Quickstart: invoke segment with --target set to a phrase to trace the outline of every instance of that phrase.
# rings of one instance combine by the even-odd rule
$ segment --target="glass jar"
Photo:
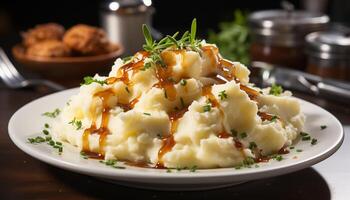
[[[314,74],[324,77],[350,81],[350,31],[337,29],[339,30],[332,30],[312,33],[306,36],[306,41],[307,45],[306,52],[308,57],[307,62],[307,72]]]
[[[252,37],[252,43],[250,48],[251,60],[254,61],[261,61],[270,63],[279,66],[283,66],[301,70],[305,69],[306,63],[306,57],[303,50],[305,43],[304,38],[308,33],[325,29],[329,21],[329,17],[325,15],[312,13],[304,11],[284,10],[267,10],[265,11],[260,11],[252,13],[249,17],[249,21]]]

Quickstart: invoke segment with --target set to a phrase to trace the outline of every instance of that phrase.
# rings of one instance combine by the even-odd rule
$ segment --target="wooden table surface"
[[[297,172],[277,177],[248,182],[237,186],[226,188],[206,191],[188,192],[163,192],[130,188],[109,183],[85,175],[81,175],[48,165],[29,156],[20,150],[13,144],[8,135],[7,127],[9,119],[14,112],[22,106],[30,101],[50,93],[46,90],[40,89],[33,89],[11,90],[0,84],[0,177],[0,199],[112,199],[118,199],[122,198],[135,199],[219,199],[265,199],[269,198],[274,199],[282,199],[286,200],[291,199],[315,199],[322,200],[331,198],[330,187],[320,174],[312,168],[308,168]],[[350,125],[350,106],[344,104],[323,100],[302,94],[295,95],[317,104],[326,109],[336,116],[344,125]]]

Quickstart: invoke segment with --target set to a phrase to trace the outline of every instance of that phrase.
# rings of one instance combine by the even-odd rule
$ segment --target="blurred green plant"
[[[234,10],[234,20],[230,22],[221,22],[219,25],[220,32],[216,33],[212,30],[209,30],[208,35],[208,41],[215,44],[219,47],[221,55],[226,58],[234,61],[238,61],[246,65],[250,62],[249,50],[250,42],[249,31],[247,21],[247,13],[240,10]]]

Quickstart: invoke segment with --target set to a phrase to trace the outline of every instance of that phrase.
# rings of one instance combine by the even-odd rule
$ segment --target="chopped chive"
[[[195,165],[190,168],[190,172],[195,172],[197,170],[197,166]]]
[[[218,93],[220,94],[218,95],[222,101],[223,100],[226,99],[228,97],[225,90],[222,91]]]
[[[44,135],[49,135],[49,131],[45,129],[42,131]]]
[[[180,83],[183,87],[184,86],[187,84],[187,81],[184,79],[181,79]]]
[[[241,134],[240,132],[240,136],[242,139],[247,137],[247,133],[246,132],[242,132]]]
[[[278,155],[274,158],[278,161],[282,161],[283,159],[284,158],[280,155]]]
[[[203,112],[209,112],[211,110],[211,106],[212,105],[208,104],[204,106],[203,107]]]
[[[50,112],[46,112],[41,115],[52,118],[56,118],[60,113],[61,112],[60,109],[56,108],[54,111]]]
[[[320,126],[321,130],[323,130],[327,128],[327,126],[326,125],[322,125]]]
[[[300,149],[295,150],[298,152],[302,152],[304,150]]]
[[[312,137],[311,144],[312,145],[318,144],[317,143],[317,139],[313,138]]]
[[[249,149],[253,149],[257,148],[257,146],[255,142],[250,142],[249,145]]]
[[[237,131],[233,129],[230,130],[233,137],[237,137]]]
[[[302,136],[302,141],[307,141],[311,139],[311,137],[309,136],[304,136],[303,138]]]
[[[291,149],[292,149],[296,148],[293,146],[288,147]]]
[[[168,168],[166,171],[167,173],[171,173],[172,171],[172,170]]]
[[[144,112],[143,114],[146,115],[151,116],[151,114],[149,113]]]
[[[45,123],[44,126],[46,128],[50,128],[49,124]]]
[[[309,134],[305,132],[300,132],[300,135],[303,136],[308,136]]]

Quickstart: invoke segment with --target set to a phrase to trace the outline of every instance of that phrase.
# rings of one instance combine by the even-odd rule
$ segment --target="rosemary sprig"
[[[142,29],[144,36],[145,40],[145,44],[143,45],[143,49],[151,54],[150,55],[149,58],[152,60],[149,62],[147,62],[147,68],[145,65],[144,69],[150,68],[149,67],[157,64],[163,67],[166,67],[160,55],[161,52],[166,49],[170,47],[173,47],[177,49],[190,49],[199,52],[200,42],[201,41],[196,39],[197,25],[196,19],[193,19],[191,26],[191,32],[187,31],[182,35],[180,39],[177,39],[179,32],[176,32],[176,33],[172,35],[168,35],[162,39],[158,42],[152,38],[150,30],[147,25],[143,24]]]

